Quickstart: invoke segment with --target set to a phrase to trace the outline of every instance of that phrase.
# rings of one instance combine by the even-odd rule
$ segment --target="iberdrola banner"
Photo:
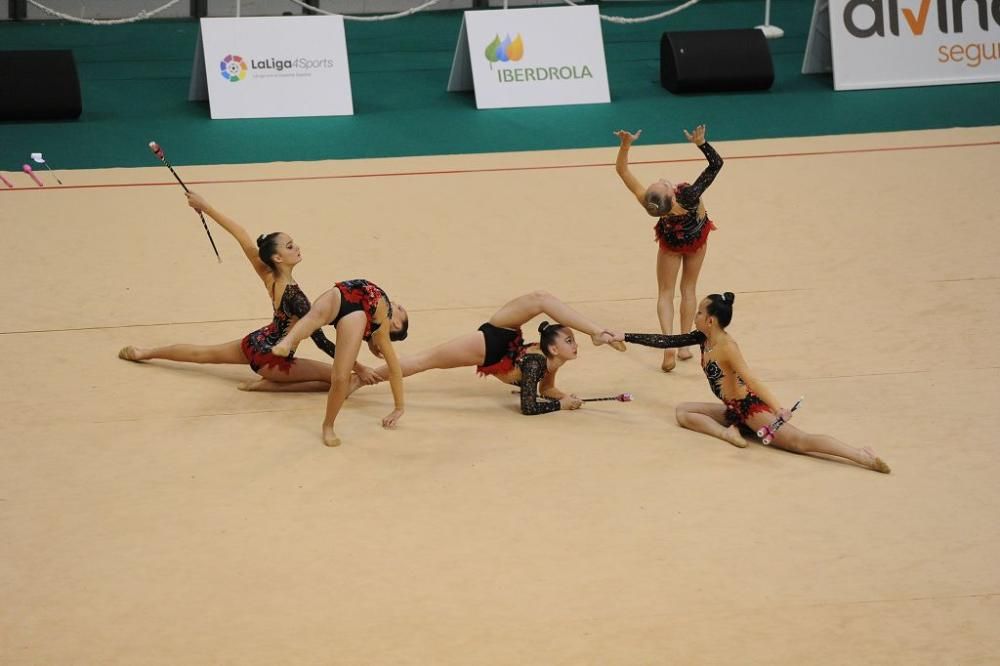
[[[597,6],[579,6],[465,12],[447,90],[454,91],[474,89],[478,108],[526,107],[610,102],[610,98],[599,13]]]

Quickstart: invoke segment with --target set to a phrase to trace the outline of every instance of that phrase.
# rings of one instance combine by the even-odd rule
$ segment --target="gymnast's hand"
[[[641,136],[642,130],[640,129],[635,133],[633,134],[625,130],[618,130],[613,133],[620,138],[622,148],[623,147],[628,147]]]
[[[607,330],[606,329],[591,335],[592,341],[595,346],[606,344],[619,351],[626,352],[626,346],[624,342],[624,334],[620,332]]]
[[[362,385],[374,385],[382,381],[381,377],[375,372],[373,368],[359,364],[360,367],[354,371]]]
[[[382,423],[383,427],[389,429],[394,429],[396,426],[404,411],[403,409],[394,409],[390,414],[383,418]]]
[[[559,400],[561,410],[575,410],[580,408],[583,404],[582,400],[581,400],[574,395],[568,395]]]
[[[705,135],[705,125],[703,124],[696,127],[693,133],[689,133],[685,128],[684,133],[687,140],[698,146],[700,146],[706,142]]]
[[[206,200],[200,195],[194,192],[185,192],[188,201],[188,205],[197,211],[202,212],[206,211],[210,206]]]
[[[793,415],[791,411],[787,409],[782,407],[777,411],[777,415],[782,421],[786,422],[790,421]]]

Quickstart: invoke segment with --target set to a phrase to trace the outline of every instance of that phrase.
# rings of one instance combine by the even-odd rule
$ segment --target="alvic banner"
[[[835,90],[839,90],[1000,81],[1000,0],[829,0],[830,29]]]
[[[465,12],[457,46],[448,90],[466,90],[474,86],[477,108],[521,107],[610,102],[610,98],[599,13],[597,6],[517,9]]]
[[[248,118],[347,115],[354,114],[343,20],[340,16],[281,17],[201,18],[201,35],[212,118]]]

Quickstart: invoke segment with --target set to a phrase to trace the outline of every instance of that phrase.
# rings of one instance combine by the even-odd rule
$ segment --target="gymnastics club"
[[[582,402],[611,401],[629,402],[633,400],[633,395],[630,393],[624,393],[614,396],[605,397],[587,398],[581,399]]]
[[[773,440],[776,433],[787,421],[779,416],[774,422],[768,425],[761,427],[757,432],[758,437],[761,437],[763,445],[769,445]],[[799,407],[805,396],[803,396],[796,401],[790,410],[790,413],[794,413]]]
[[[22,169],[26,174],[30,176],[39,187],[44,187],[44,185],[40,179],[35,175],[30,165],[26,164],[23,164]]]
[[[58,184],[62,185],[63,184],[55,172],[46,161],[43,157],[42,153],[38,152],[34,153],[31,153],[30,157],[36,163],[44,165],[50,172],[56,180]]]
[[[183,187],[184,191],[189,193],[190,191],[167,160],[163,151],[157,142],[152,141],[148,144],[150,149],[162,162],[170,171],[178,182]],[[222,263],[221,259],[213,239],[202,211],[198,211],[199,216],[219,263]]]
[[[628,402],[633,401],[634,397],[632,393],[623,393],[618,395],[605,397],[587,398],[581,399],[582,402],[611,401]],[[520,394],[520,391],[511,391],[512,394]],[[543,399],[550,400],[554,400],[556,399],[542,397]]]
[[[1,174],[0,175],[0,181],[1,181],[9,188],[14,188],[14,185],[6,178]]]

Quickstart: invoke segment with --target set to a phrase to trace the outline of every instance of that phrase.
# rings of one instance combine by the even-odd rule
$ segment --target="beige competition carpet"
[[[875,448],[894,470],[888,477],[844,463],[752,445],[744,451],[676,426],[674,405],[713,397],[695,359],[664,375],[658,351],[634,346],[625,354],[581,344],[580,358],[560,371],[560,387],[582,395],[636,394],[634,403],[592,403],[577,411],[524,418],[508,388],[469,369],[426,373],[406,380],[407,412],[395,432],[379,427],[393,400],[386,385],[355,394],[337,420],[344,446],[328,450],[320,441],[324,394],[249,394],[235,388],[252,374],[247,367],[124,362],[115,357],[120,346],[233,341],[270,320],[268,298],[231,237],[212,227],[224,263],[217,264],[198,219],[164,168],[60,172],[65,187],[36,188],[24,174],[5,173],[19,188],[0,192],[6,277],[0,309],[3,380],[0,461],[0,663],[5,665],[352,664],[572,665],[697,664],[994,664],[1000,662],[1000,415],[999,215],[996,198],[1000,127],[714,144],[727,161],[705,201],[720,230],[712,235],[698,293],[731,290],[738,295],[731,328],[752,367],[788,403],[805,394],[797,425]],[[656,332],[653,225],[614,175],[615,140],[609,130],[608,149],[357,161],[184,167],[182,177],[254,234],[284,229],[304,248],[297,281],[313,298],[340,278],[369,277],[411,310],[411,337],[398,347],[404,355],[474,329],[506,300],[533,289],[547,289],[606,326]],[[692,180],[705,163],[692,145],[638,145],[632,151],[640,179]],[[307,340],[302,355],[323,358]]]

